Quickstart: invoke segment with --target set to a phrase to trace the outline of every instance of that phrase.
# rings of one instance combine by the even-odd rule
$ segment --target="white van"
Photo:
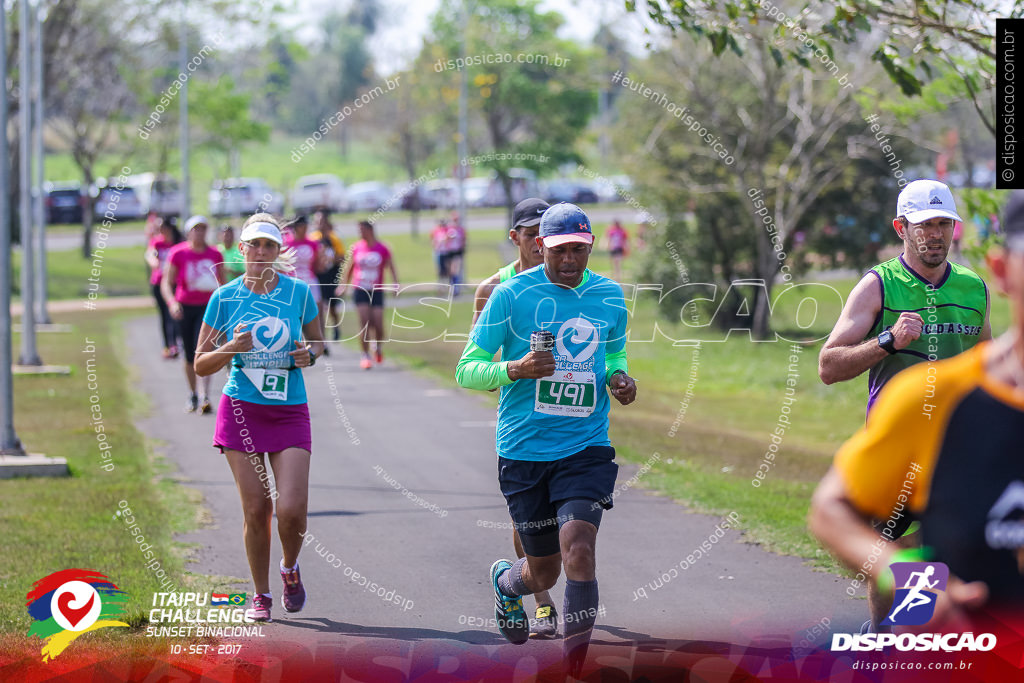
[[[166,174],[159,174],[148,172],[129,176],[127,185],[132,187],[139,202],[143,215],[153,212],[160,216],[180,216],[183,208],[183,197],[177,180]]]
[[[344,183],[337,176],[330,174],[317,174],[299,178],[296,182],[291,197],[292,210],[296,213],[308,213],[320,208],[326,208],[332,212],[345,212],[349,210],[346,189]]]

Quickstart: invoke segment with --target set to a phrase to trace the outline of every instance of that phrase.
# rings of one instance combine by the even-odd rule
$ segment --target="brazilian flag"
[[[244,606],[246,602],[246,593],[239,594],[230,594],[229,599],[229,604],[236,606]]]

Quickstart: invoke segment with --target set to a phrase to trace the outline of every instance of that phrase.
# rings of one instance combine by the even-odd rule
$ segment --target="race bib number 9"
[[[586,417],[592,414],[596,403],[596,381],[594,372],[556,372],[553,376],[536,380],[536,394],[534,411],[546,414],[573,417]]]
[[[264,398],[283,401],[287,399],[288,371],[283,369],[272,369],[242,368],[243,374],[249,379]]]

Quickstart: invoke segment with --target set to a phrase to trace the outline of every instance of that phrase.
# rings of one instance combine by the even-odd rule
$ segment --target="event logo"
[[[926,624],[933,618],[938,594],[946,590],[949,574],[948,566],[939,562],[895,562],[890,565],[895,581],[896,588],[891,610],[881,625],[914,626]],[[942,633],[891,632],[887,633],[832,633],[831,651],[867,651],[884,652],[888,647],[903,652],[965,652],[990,651],[996,647],[997,639],[994,633],[952,632]]]
[[[28,632],[28,636],[37,636],[45,641],[41,651],[44,662],[57,658],[79,635],[106,627],[129,627],[127,623],[115,619],[123,614],[123,603],[127,596],[103,574],[87,569],[65,569],[51,574],[35,582],[32,590],[26,595],[26,604],[29,614],[34,620]]]
[[[252,337],[257,350],[269,352],[279,351],[289,344],[290,338],[290,331],[287,322],[277,317],[268,316],[255,323],[252,328]]]
[[[593,355],[599,342],[599,332],[592,322],[582,317],[575,317],[562,324],[556,335],[556,348],[559,356],[565,358],[574,363],[580,363],[590,359]],[[573,355],[567,348],[565,344],[565,338],[570,330],[572,332],[571,341],[574,344],[588,343],[577,355]]]
[[[890,613],[880,624],[887,625],[923,625],[932,619],[939,592],[945,591],[948,579],[949,569],[944,563],[934,562],[897,562],[890,565],[895,581],[896,589]]]

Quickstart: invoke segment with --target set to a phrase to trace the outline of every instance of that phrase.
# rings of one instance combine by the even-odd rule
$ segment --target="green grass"
[[[49,252],[47,262],[47,289],[49,300],[84,299],[90,291],[90,278],[98,281],[91,284],[99,286],[98,295],[103,296],[133,296],[149,294],[148,269],[143,259],[144,247],[140,246],[107,248],[101,252],[96,250],[92,259],[84,259],[79,250],[55,252]],[[11,253],[14,273],[13,284],[13,297],[20,297],[20,268],[22,252],[16,251]],[[94,268],[98,269],[99,275],[93,273]]]
[[[125,356],[120,325],[126,315],[97,312],[60,315],[58,321],[75,326],[72,333],[39,334],[40,355],[49,363],[71,365],[71,376],[20,376],[15,379],[15,427],[26,450],[67,459],[72,475],[66,478],[33,478],[0,481],[0,538],[4,539],[6,561],[0,569],[0,633],[11,635],[24,634],[31,623],[23,602],[33,582],[55,571],[75,567],[91,568],[106,574],[129,594],[124,620],[136,627],[144,622],[154,591],[169,590],[150,569],[122,518],[115,515],[123,499],[132,510],[143,535],[178,591],[196,583],[183,573],[183,547],[173,542],[172,535],[196,527],[200,510],[198,494],[167,478],[169,466],[151,453],[144,438],[134,427],[130,406],[144,407],[144,398],[133,393],[131,376],[121,359]],[[102,424],[113,468],[104,469],[95,424]],[[109,628],[90,638],[121,638]],[[86,362],[94,356],[95,364],[87,371]],[[90,412],[90,405],[97,405],[99,413]],[[89,390],[90,378],[97,388]]]

